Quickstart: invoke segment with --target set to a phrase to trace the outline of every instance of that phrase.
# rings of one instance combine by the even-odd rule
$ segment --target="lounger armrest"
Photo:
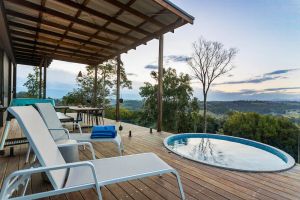
[[[27,179],[31,177],[31,175],[38,173],[44,172],[48,172],[53,170],[66,169],[78,167],[83,166],[89,167],[91,169],[95,183],[96,188],[100,188],[97,177],[95,167],[92,162],[86,161],[79,161],[81,162],[68,163],[61,165],[57,165],[49,167],[41,167],[25,169],[16,171],[12,173],[6,178],[2,188],[0,198],[10,196],[16,189],[20,183],[19,179],[25,177]],[[64,190],[69,188],[63,188],[60,190]]]
[[[76,142],[78,143],[59,144],[56,146],[61,147],[76,146],[82,146],[86,145],[89,146],[90,150],[91,151],[93,160],[94,160],[96,159],[95,154],[94,148],[93,147],[91,143],[89,142]]]
[[[63,130],[67,135],[69,140],[70,138],[70,133],[68,129],[64,128],[50,128],[48,129],[49,131],[56,130]]]
[[[82,129],[80,124],[76,122],[74,122],[74,125],[78,127],[80,134],[83,134]]]

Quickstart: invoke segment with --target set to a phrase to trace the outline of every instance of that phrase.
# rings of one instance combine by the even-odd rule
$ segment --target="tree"
[[[183,131],[186,127],[190,127],[187,123],[192,120],[187,120],[187,111],[192,94],[192,89],[190,85],[190,79],[189,75],[181,73],[177,76],[176,69],[169,68],[164,70],[163,83],[164,96],[163,97],[163,116],[164,116],[162,125],[165,130],[178,132]],[[157,112],[157,92],[158,86],[157,84],[158,76],[157,72],[151,72],[151,77],[156,81],[155,85],[148,82],[145,82],[143,87],[140,88],[140,94],[143,98],[143,113],[141,118],[144,122],[144,126],[152,126],[156,122]]]
[[[96,101],[96,105],[100,105],[105,106],[109,103],[108,96],[115,93],[116,83],[116,68],[117,64],[115,60],[110,60],[106,62],[97,66],[97,75],[98,77],[97,82]],[[95,67],[91,66],[86,66],[87,74],[83,74],[83,76],[76,79],[78,86],[78,88],[69,93],[65,96],[63,98],[64,103],[71,104],[76,104],[91,105],[94,94]],[[131,88],[132,83],[127,77],[123,63],[121,63],[121,87],[123,88],[128,87],[126,88]]]
[[[39,78],[40,74],[39,71],[39,67],[35,67],[33,68],[34,72],[33,73],[29,73],[27,77],[27,81],[24,84],[24,85],[27,89],[27,97],[32,98],[38,98],[39,96]]]
[[[269,115],[263,115],[256,113],[251,112],[247,113],[239,112],[232,112],[225,121],[223,126],[223,130],[224,134],[239,137],[245,138],[257,141],[271,145],[283,150],[288,153],[296,159],[298,152],[297,145],[297,141],[299,133],[299,128],[292,122],[288,118],[284,117],[275,116]]]
[[[198,41],[193,43],[193,52],[192,56],[188,61],[189,66],[192,70],[195,77],[197,79],[201,82],[202,86],[203,100],[203,114],[204,118],[203,125],[203,132],[207,133],[207,96],[212,83],[218,78],[224,75],[234,68],[230,65],[232,60],[235,56],[237,54],[237,50],[235,48],[225,49],[222,43],[218,42],[210,41],[200,38]]]

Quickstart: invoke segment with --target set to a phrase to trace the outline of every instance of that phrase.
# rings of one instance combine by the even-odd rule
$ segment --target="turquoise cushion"
[[[53,105],[54,106],[55,106],[55,102],[54,99],[45,99],[29,98],[16,98],[11,101],[10,106],[21,106],[34,105],[36,103],[49,103]]]

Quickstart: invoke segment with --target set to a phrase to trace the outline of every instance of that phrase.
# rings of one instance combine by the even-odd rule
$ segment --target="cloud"
[[[239,84],[252,83],[256,84],[272,80],[280,79],[284,77],[278,76],[274,76],[276,77],[263,77],[251,79],[244,80],[238,81],[231,81],[220,83],[214,84],[217,85],[233,84]]]
[[[186,62],[191,59],[191,57],[183,55],[168,55],[170,56],[165,56],[166,61],[169,62],[169,61],[176,62]]]
[[[277,70],[267,73],[257,76],[256,76],[253,78],[244,80],[236,81],[230,81],[219,83],[213,84],[216,85],[220,85],[237,84],[246,84],[250,83],[255,84],[263,83],[263,82],[275,80],[280,79],[284,79],[288,77],[281,75],[286,74],[292,71],[298,70],[300,69],[283,69],[281,70]]]
[[[158,69],[158,66],[157,65],[149,64],[145,66],[145,69]]]
[[[164,62],[167,63],[174,62],[178,62],[176,63],[182,62],[184,63],[191,59],[192,58],[184,55],[167,55],[169,56],[164,56]],[[154,61],[149,64],[145,66],[145,69],[157,69],[158,67],[156,63],[159,61]]]
[[[291,71],[300,70],[298,69],[284,69],[282,70],[278,70],[274,71],[264,74],[264,76],[276,75],[281,74],[285,74]]]
[[[127,73],[128,76],[137,76],[137,74],[133,73]]]
[[[279,92],[283,94],[284,93],[289,91],[290,90],[300,90],[300,86],[296,86],[294,87],[285,87],[269,88],[257,90],[255,89],[243,89],[236,92],[230,92],[230,94],[247,95],[251,95],[264,94],[269,93],[267,94]],[[217,92],[221,92],[223,91],[219,91]]]
[[[298,87],[285,87],[271,88],[264,89],[264,91],[271,91],[269,92],[277,91],[281,91],[294,90],[298,90],[299,89],[300,91],[300,86]]]

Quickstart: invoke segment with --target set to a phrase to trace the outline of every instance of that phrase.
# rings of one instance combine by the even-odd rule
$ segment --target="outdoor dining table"
[[[63,106],[65,105],[61,106],[54,106],[55,110],[61,110],[62,112],[62,113],[66,114],[68,109],[69,109],[69,106]]]
[[[76,112],[76,117],[75,122],[78,123],[78,122],[83,120],[83,114],[85,113],[89,116],[91,114],[95,114],[96,118],[96,125],[99,125],[99,121],[97,116],[103,115],[104,108],[88,107],[82,107],[74,106],[70,106],[69,109],[75,112]]]

